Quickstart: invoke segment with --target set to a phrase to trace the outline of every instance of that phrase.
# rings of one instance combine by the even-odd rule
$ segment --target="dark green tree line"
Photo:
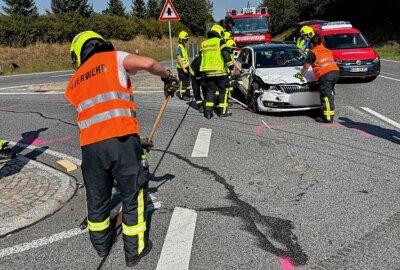
[[[51,12],[55,14],[59,14],[73,12],[79,13],[82,16],[86,17],[90,16],[93,12],[93,8],[90,4],[89,6],[88,0],[51,0]]]
[[[35,4],[34,0],[5,0],[3,1],[5,5],[2,6],[2,8],[6,14],[13,16],[25,16],[27,17],[38,16],[38,10]]]
[[[174,0],[173,4],[181,18],[182,23],[184,23],[190,29],[193,34],[198,35],[204,35],[206,22],[213,22],[214,20],[212,16],[213,8],[213,3],[209,0]]]
[[[154,19],[158,19],[162,10],[163,4],[164,1],[158,0],[148,0],[147,5],[147,16],[150,18]]]
[[[107,4],[107,7],[102,13],[106,15],[125,16],[126,16],[126,11],[124,6],[121,0],[109,0]]]
[[[137,18],[141,18],[143,19],[147,17],[146,6],[144,0],[132,0],[131,8],[132,10],[132,16]]]

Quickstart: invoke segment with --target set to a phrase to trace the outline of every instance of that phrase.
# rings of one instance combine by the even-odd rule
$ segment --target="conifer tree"
[[[132,10],[132,14],[134,17],[141,18],[145,18],[147,17],[146,10],[146,6],[144,0],[132,0],[132,4],[131,6]]]
[[[16,15],[29,17],[34,16],[38,16],[38,11],[36,6],[34,2],[34,0],[5,0],[3,1],[5,5],[1,6],[4,11],[4,12],[11,16],[15,16]]]
[[[126,14],[125,8],[121,0],[109,0],[107,4],[107,8],[101,13],[108,15],[123,16],[127,15]]]
[[[53,13],[58,14],[73,12],[76,12],[85,17],[90,16],[93,12],[93,7],[88,4],[88,0],[51,0],[51,9]]]

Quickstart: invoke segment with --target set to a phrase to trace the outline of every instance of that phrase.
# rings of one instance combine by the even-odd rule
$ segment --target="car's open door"
[[[237,59],[238,62],[241,67],[242,73],[237,72],[236,77],[236,87],[245,95],[247,95],[248,90],[250,86],[250,83],[253,70],[253,53],[251,49],[246,48],[242,50]]]

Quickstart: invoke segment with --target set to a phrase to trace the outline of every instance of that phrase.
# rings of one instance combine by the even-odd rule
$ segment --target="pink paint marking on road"
[[[295,269],[293,267],[292,261],[289,259],[291,258],[281,257],[279,259],[281,265],[281,269],[284,270],[291,270]]]
[[[70,140],[71,138],[70,136],[66,136],[64,137],[58,138],[46,140],[41,140],[37,138],[25,137],[27,138],[22,139],[21,143],[29,144],[37,146],[47,145],[53,143],[57,142],[66,141]]]
[[[322,123],[321,122],[320,127],[329,128],[344,128],[344,127],[356,129],[364,138],[368,138],[368,139],[372,137],[372,135],[357,125],[353,124],[349,124],[343,125],[336,123],[331,124],[327,123]]]
[[[12,105],[3,106],[5,107],[0,107],[0,110],[3,110],[12,108],[18,105],[16,104],[10,104]]]
[[[321,122],[320,127],[330,127],[341,128],[344,127],[340,124],[336,123],[329,124],[331,123],[322,123]]]
[[[263,125],[259,125],[254,128],[254,132],[256,135],[260,135],[267,126]],[[272,129],[283,129],[289,127],[286,125],[270,125],[269,128]]]
[[[254,129],[255,136],[256,135],[260,135],[266,127],[265,125],[258,125],[260,126],[256,126]]]

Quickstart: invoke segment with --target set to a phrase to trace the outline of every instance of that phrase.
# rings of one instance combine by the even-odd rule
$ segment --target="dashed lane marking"
[[[27,251],[47,245],[53,243],[74,237],[87,232],[87,229],[83,230],[79,228],[75,228],[70,230],[55,234],[28,242],[11,247],[6,248],[0,250],[0,258]],[[161,206],[161,202],[154,202],[155,198],[151,193],[150,196],[151,200],[149,204],[148,203],[147,211],[150,212],[160,208]]]
[[[200,128],[198,134],[192,153],[191,157],[208,157],[209,150],[212,132],[212,129]]]
[[[2,258],[10,255],[19,253],[50,244],[56,242],[76,236],[84,233],[88,231],[77,228],[70,230],[55,234],[51,235],[51,236],[38,239],[25,243],[11,247],[0,250],[0,258]]]
[[[191,252],[197,217],[197,214],[194,210],[176,207],[174,210],[163,246],[156,270],[185,270],[189,269],[189,265]]]
[[[400,129],[400,124],[393,120],[385,116],[374,111],[373,110],[366,107],[362,107],[360,108],[371,114],[392,125]]]
[[[379,77],[392,80],[397,81],[399,81],[400,83],[400,79],[397,79],[385,76],[379,75]]]

